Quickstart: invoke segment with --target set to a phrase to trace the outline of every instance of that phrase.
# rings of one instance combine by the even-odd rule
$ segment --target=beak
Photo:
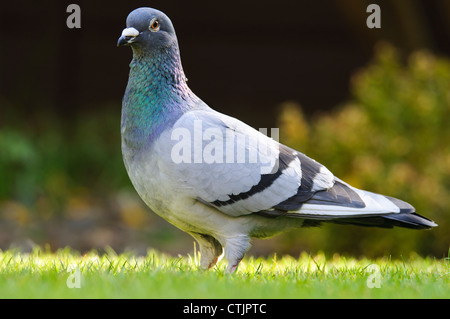
[[[121,36],[119,38],[117,44],[118,48],[120,46],[124,46],[132,44],[136,39],[138,35],[139,37],[139,31],[132,27],[128,28],[125,28],[122,32]]]

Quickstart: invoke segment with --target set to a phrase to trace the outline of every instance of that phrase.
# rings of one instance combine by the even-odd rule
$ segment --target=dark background
[[[351,74],[370,60],[374,44],[381,40],[390,41],[406,53],[421,48],[428,48],[439,54],[450,54],[450,2],[443,0],[356,1],[352,0],[331,1],[244,1],[238,2],[222,1],[78,1],[82,12],[81,29],[68,29],[66,25],[68,1],[21,1],[4,3],[0,12],[0,95],[6,104],[14,107],[21,117],[28,118],[45,106],[66,121],[80,110],[108,106],[108,112],[119,110],[111,110],[108,103],[120,101],[126,84],[131,50],[115,47],[129,11],[141,6],[152,6],[165,12],[171,19],[176,29],[184,67],[191,89],[214,108],[240,118],[255,126],[264,127],[274,126],[275,105],[287,100],[299,101],[307,113],[329,109],[348,98],[348,85]],[[377,2],[382,8],[382,29],[370,29],[366,28],[367,4]],[[0,115],[6,111],[2,106]],[[0,121],[7,120],[4,114]]]
[[[419,49],[427,49],[439,56],[450,56],[450,0],[402,0],[388,1],[331,0],[327,1],[50,1],[20,1],[3,3],[0,9],[0,132],[10,131],[25,132],[34,138],[31,144],[41,141],[36,150],[48,151],[47,142],[57,140],[71,150],[70,155],[63,151],[58,155],[70,164],[67,169],[57,161],[47,164],[53,168],[61,165],[60,175],[50,176],[43,187],[39,186],[50,174],[35,174],[31,179],[38,191],[28,190],[32,195],[22,196],[29,184],[26,179],[21,185],[25,188],[0,198],[0,249],[12,246],[49,245],[53,250],[67,245],[80,250],[110,246],[120,251],[128,247],[142,251],[151,246],[173,252],[181,252],[192,249],[192,240],[157,217],[151,214],[131,220],[126,215],[126,209],[117,208],[130,199],[113,200],[96,188],[95,177],[106,179],[72,143],[74,132],[86,131],[84,137],[76,146],[82,148],[98,138],[83,127],[89,118],[94,118],[93,133],[111,124],[112,130],[101,131],[101,143],[110,143],[110,160],[117,164],[111,168],[120,181],[113,180],[111,189],[119,185],[135,196],[126,175],[120,156],[119,121],[122,97],[127,81],[131,52],[130,48],[116,48],[117,40],[123,30],[128,13],[137,7],[150,6],[165,12],[172,20],[177,33],[183,64],[191,89],[214,109],[238,118],[255,127],[276,127],[280,104],[290,100],[300,104],[307,118],[319,113],[330,112],[349,99],[351,75],[371,61],[376,43],[387,42],[395,45],[403,57]],[[381,29],[370,29],[366,27],[367,5],[375,2],[381,6]],[[81,6],[81,29],[68,29],[66,7],[73,2]],[[276,250],[276,242],[269,241],[255,248],[254,253],[266,253]],[[134,197],[131,206],[148,213],[147,209]],[[91,184],[80,178],[86,174],[95,180]],[[86,152],[95,155],[95,146]],[[10,169],[0,165],[0,171]]]

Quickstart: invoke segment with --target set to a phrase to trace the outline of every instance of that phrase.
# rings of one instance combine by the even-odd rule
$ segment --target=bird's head
[[[117,42],[117,46],[131,46],[134,52],[138,54],[149,53],[164,49],[176,44],[177,40],[171,20],[162,12],[156,9],[143,7],[136,9],[129,14],[126,21],[127,27],[123,30],[121,35]]]

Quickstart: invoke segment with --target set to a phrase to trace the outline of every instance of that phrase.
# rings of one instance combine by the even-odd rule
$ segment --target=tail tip
[[[396,213],[383,216],[385,219],[389,219],[392,225],[405,228],[416,229],[430,229],[438,226],[438,224],[433,221],[414,212],[415,213]]]

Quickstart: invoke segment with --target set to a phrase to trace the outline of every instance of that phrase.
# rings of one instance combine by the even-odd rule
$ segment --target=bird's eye
[[[155,18],[156,19],[151,20],[149,28],[150,31],[155,32],[159,31],[160,27],[160,25],[159,21]]]

